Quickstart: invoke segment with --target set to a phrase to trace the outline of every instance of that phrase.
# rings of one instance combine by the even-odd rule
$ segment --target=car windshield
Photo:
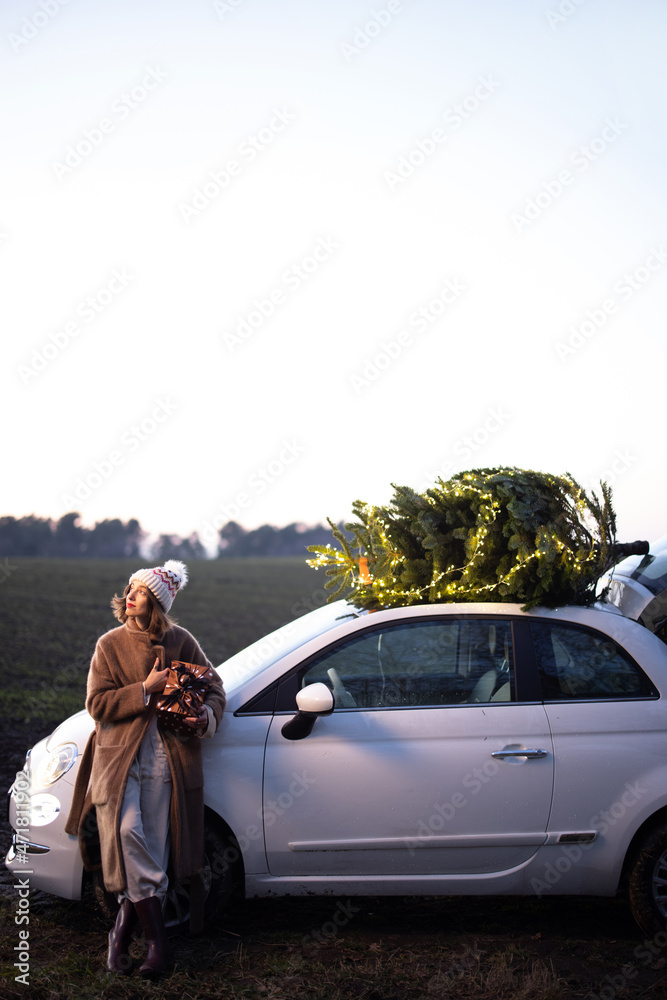
[[[217,670],[223,682],[226,692],[230,693],[246,681],[258,675],[282,657],[327,631],[340,625],[345,618],[362,613],[344,601],[338,601],[308,613],[300,618],[286,624],[246,647],[218,666]]]

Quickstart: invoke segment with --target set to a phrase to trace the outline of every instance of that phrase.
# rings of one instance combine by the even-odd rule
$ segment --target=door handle
[[[538,759],[547,756],[548,751],[541,749],[513,749],[511,750],[502,750],[490,752],[492,757],[498,759],[503,759],[507,757],[525,757],[531,759]]]

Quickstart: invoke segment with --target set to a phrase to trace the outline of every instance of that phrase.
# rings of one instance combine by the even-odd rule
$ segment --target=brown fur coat
[[[163,667],[175,660],[210,665],[193,636],[179,626],[169,628],[158,644],[127,622],[102,636],[98,641],[89,669],[86,708],[97,724],[79,766],[73,801],[66,827],[68,833],[79,836],[84,863],[90,867],[84,846],[84,828],[90,807],[95,805],[100,842],[102,871],[106,888],[113,893],[124,890],[126,882],[119,836],[119,822],[128,771],[153,716],[156,696],[145,706],[142,685],[158,656]],[[170,816],[171,862],[176,877],[183,878],[197,874],[203,863],[204,802],[200,737],[194,734],[184,739],[167,732],[162,734],[172,773],[172,795]],[[225,705],[225,697],[221,681],[214,671],[214,681],[205,697],[219,725]]]

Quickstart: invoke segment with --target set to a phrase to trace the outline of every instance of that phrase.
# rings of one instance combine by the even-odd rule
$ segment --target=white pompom
[[[186,565],[182,562],[177,560],[167,560],[163,565],[163,569],[172,574],[179,579],[178,590],[184,589],[188,581],[188,573]]]

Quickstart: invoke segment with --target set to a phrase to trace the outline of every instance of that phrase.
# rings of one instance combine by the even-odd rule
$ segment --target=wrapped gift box
[[[178,734],[193,735],[195,731],[182,720],[187,717],[196,717],[200,711],[214,674],[210,667],[178,661],[172,661],[167,679],[166,685],[157,702],[156,708],[159,724],[162,729],[168,729]]]

